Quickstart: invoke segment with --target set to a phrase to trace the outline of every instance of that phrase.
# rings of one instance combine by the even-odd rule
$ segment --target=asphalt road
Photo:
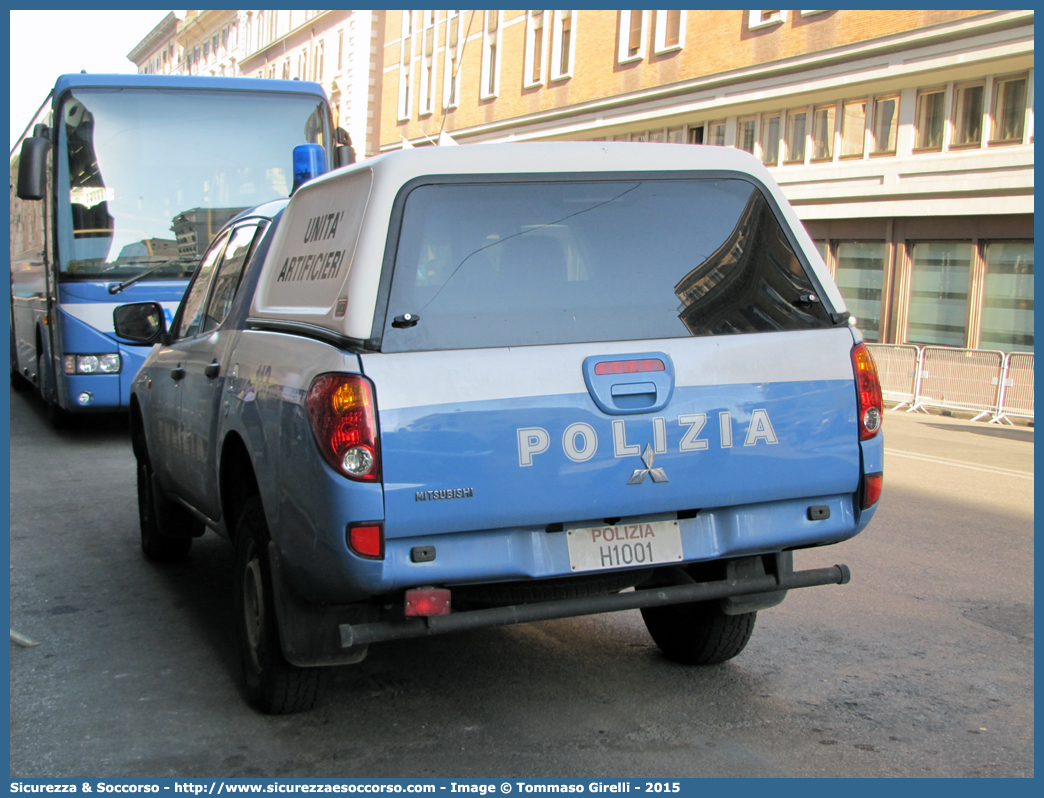
[[[680,667],[659,656],[636,611],[376,645],[362,665],[330,670],[324,703],[309,714],[275,718],[258,715],[243,702],[231,618],[231,547],[211,533],[197,542],[189,562],[171,567],[148,563],[139,552],[133,462],[124,418],[104,419],[70,432],[53,432],[33,396],[11,393],[11,628],[39,645],[11,645],[11,777],[367,777],[1024,776],[1033,776],[1033,432],[938,417],[886,414],[886,488],[876,520],[862,535],[839,546],[796,553],[796,567],[804,569],[845,562],[853,571],[851,584],[793,591],[781,607],[761,613],[749,648],[729,664],[704,670]]]

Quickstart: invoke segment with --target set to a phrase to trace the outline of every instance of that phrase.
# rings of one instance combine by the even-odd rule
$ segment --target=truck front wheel
[[[234,586],[236,627],[248,700],[254,707],[267,714],[288,714],[312,709],[318,698],[321,673],[317,668],[301,668],[288,663],[282,652],[276,618],[268,552],[268,528],[260,498],[255,496],[246,502],[236,529]]]
[[[719,601],[704,602],[647,608],[641,610],[646,627],[654,641],[666,657],[686,665],[713,665],[722,663],[737,656],[745,647],[753,633],[757,612],[728,616],[721,608]]]

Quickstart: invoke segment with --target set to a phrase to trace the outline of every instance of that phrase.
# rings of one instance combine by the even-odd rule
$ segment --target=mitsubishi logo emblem
[[[645,466],[645,469],[635,469],[629,479],[627,485],[638,485],[644,482],[646,475],[650,475],[654,483],[669,482],[668,478],[662,468],[653,468],[655,456],[651,446],[647,444],[641,458]]]

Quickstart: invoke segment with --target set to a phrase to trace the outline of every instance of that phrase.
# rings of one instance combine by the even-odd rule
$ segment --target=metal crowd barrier
[[[915,398],[916,378],[919,369],[920,357],[920,348],[914,345],[868,344],[877,367],[884,400],[897,403],[895,410],[914,403]]]
[[[1034,355],[1030,353],[1010,353],[1006,359],[1004,371],[1000,384],[1000,396],[997,410],[990,423],[1010,422],[1007,416],[1012,416],[1033,419],[1034,415]]]
[[[885,401],[898,403],[891,410],[926,411],[926,407],[973,412],[976,420],[990,416],[990,423],[1012,423],[1009,417],[1034,419],[1033,353],[1006,353],[990,350],[975,350],[930,346],[868,344],[877,365]]]

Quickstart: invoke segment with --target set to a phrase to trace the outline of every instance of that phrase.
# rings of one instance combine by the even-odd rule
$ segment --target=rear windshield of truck
[[[740,178],[595,182],[482,183],[421,185],[410,192],[404,205],[381,351],[396,352],[630,340],[810,329],[830,326],[830,318],[766,198],[756,186]]]

